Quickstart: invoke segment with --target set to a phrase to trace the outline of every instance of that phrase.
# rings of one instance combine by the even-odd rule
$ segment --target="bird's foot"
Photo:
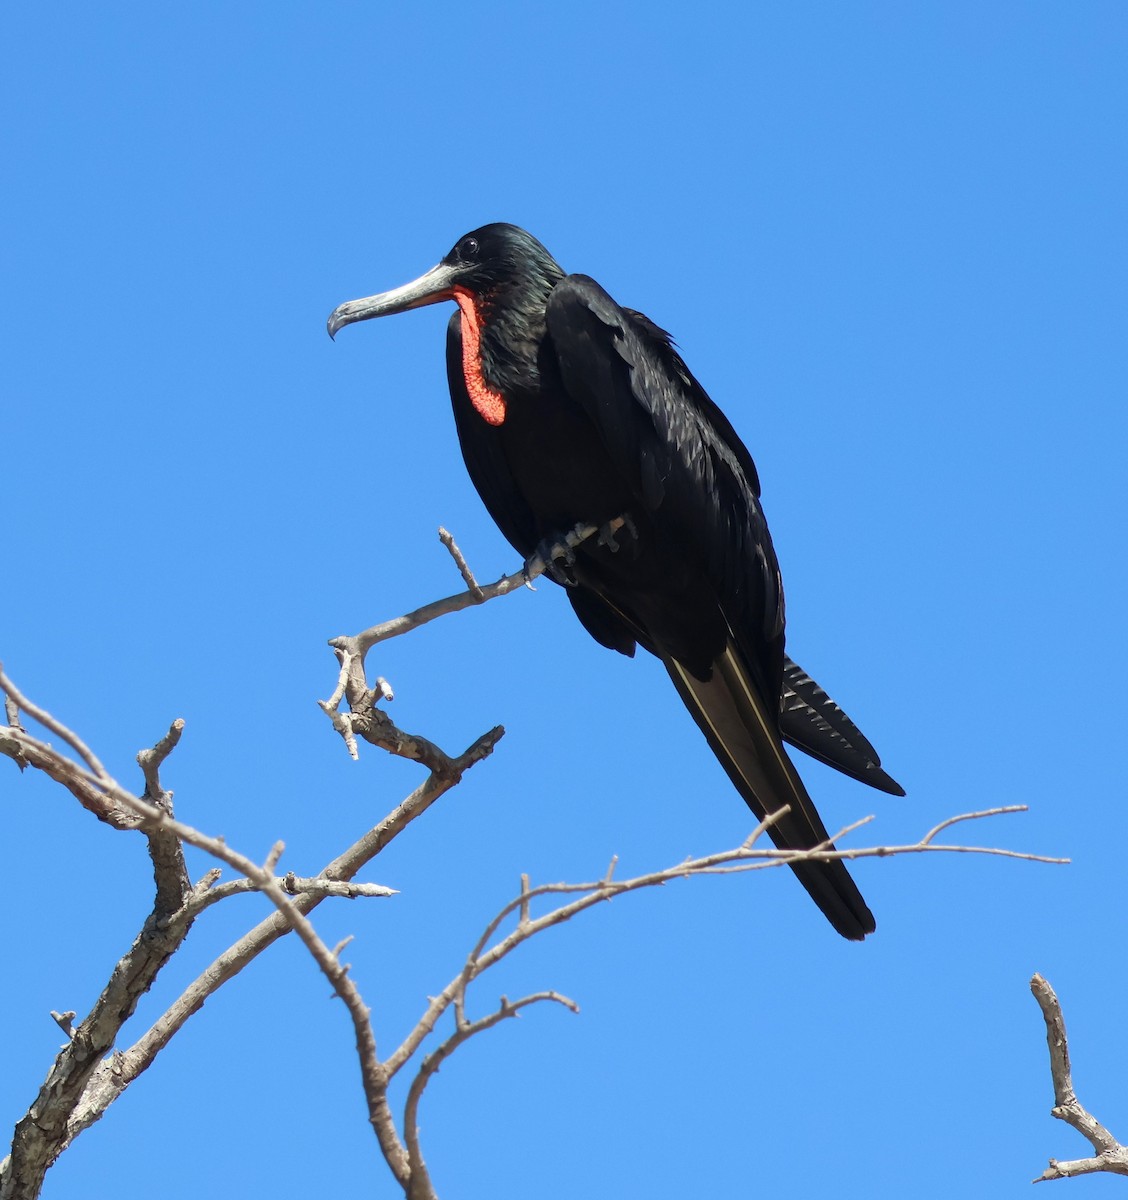
[[[537,546],[533,554],[524,565],[525,583],[530,585],[532,573],[543,564],[544,572],[555,582],[563,586],[572,587],[577,586],[578,582],[572,569],[576,561],[575,554],[564,539],[563,535],[556,534],[545,538]]]
[[[622,516],[606,523],[600,527],[597,540],[598,544],[607,547],[612,553],[616,553],[620,548],[619,538],[625,533],[632,541],[637,540],[638,534],[637,528],[629,513],[624,513]]]

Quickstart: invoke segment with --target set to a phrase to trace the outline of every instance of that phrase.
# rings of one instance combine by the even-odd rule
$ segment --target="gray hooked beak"
[[[373,318],[397,313],[451,299],[458,279],[458,268],[441,263],[417,279],[400,287],[368,297],[347,302],[336,308],[328,317],[327,328],[331,339],[343,327],[349,324]]]

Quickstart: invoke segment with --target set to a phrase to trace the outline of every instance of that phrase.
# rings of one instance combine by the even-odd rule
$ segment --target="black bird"
[[[437,266],[404,287],[340,305],[327,320],[331,337],[345,325],[450,299],[458,304],[447,330],[447,368],[455,421],[466,467],[492,518],[521,556],[543,556],[589,634],[605,646],[631,656],[638,644],[661,659],[678,691],[736,788],[758,819],[787,805],[791,812],[769,829],[779,848],[804,849],[827,841],[827,832],[782,743],[782,739],[863,782],[898,796],[905,793],[880,767],[879,757],[846,714],[784,652],[784,598],[779,568],[763,512],[756,468],[741,439],[686,366],[667,334],[641,313],[620,306],[589,276],[565,273],[536,238],[512,224],[490,224],[462,237]],[[875,929],[875,921],[843,862],[798,863],[792,869],[837,931],[857,941]],[[561,536],[579,523],[600,527],[604,533],[568,551]],[[609,524],[622,514],[627,523],[614,533]]]

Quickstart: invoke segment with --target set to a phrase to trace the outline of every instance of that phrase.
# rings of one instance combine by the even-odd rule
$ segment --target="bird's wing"
[[[615,466],[664,543],[676,549],[681,561],[695,564],[715,590],[720,605],[764,697],[782,695],[784,604],[779,568],[759,499],[759,482],[751,456],[723,414],[694,379],[664,333],[642,315],[619,307],[597,283],[583,275],[570,275],[555,286],[547,304],[547,325],[565,389],[592,419]],[[725,648],[720,644],[711,648],[710,659]]]
[[[497,428],[480,419],[474,410],[467,390],[463,369],[461,323],[457,311],[451,318],[447,328],[446,355],[448,382],[457,432],[467,470],[490,515],[505,537],[524,559],[533,552],[537,542],[536,523],[524,497],[514,481],[502,448]]]
[[[785,740],[818,760],[860,781],[892,795],[904,796],[905,790],[882,769],[878,754],[850,718],[820,686],[793,660],[785,657],[783,698],[780,719],[780,729]]]
[[[616,470],[628,483],[655,536],[711,583],[727,635],[709,649],[704,671],[671,652],[649,620],[641,620],[618,596],[605,591],[598,597],[610,611],[611,620],[596,604],[577,607],[578,614],[597,639],[615,649],[628,632],[660,656],[684,702],[739,793],[757,817],[790,808],[769,830],[778,847],[802,850],[829,843],[829,835],[783,747],[779,724],[783,679],[783,593],[775,554],[759,500],[759,484],[752,458],[729,423],[696,382],[661,330],[639,314],[620,308],[595,282],[584,276],[568,276],[555,287],[548,302],[547,323],[563,386],[594,422]],[[858,940],[874,928],[874,919],[842,861],[794,863],[794,872],[839,933]]]

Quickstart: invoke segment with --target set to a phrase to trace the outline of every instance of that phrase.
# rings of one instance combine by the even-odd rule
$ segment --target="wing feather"
[[[764,696],[782,695],[784,603],[779,567],[759,499],[759,480],[750,455],[728,422],[687,369],[663,332],[641,315],[619,307],[598,284],[586,276],[572,274],[556,285],[548,301],[547,324],[564,386],[594,422],[617,471],[626,479],[660,538],[707,578]]]
[[[873,747],[849,717],[835,702],[799,665],[787,657],[785,661],[785,681],[780,720],[781,731],[785,740],[820,761],[860,781],[892,795],[904,796],[905,790],[881,768],[881,761]]]

